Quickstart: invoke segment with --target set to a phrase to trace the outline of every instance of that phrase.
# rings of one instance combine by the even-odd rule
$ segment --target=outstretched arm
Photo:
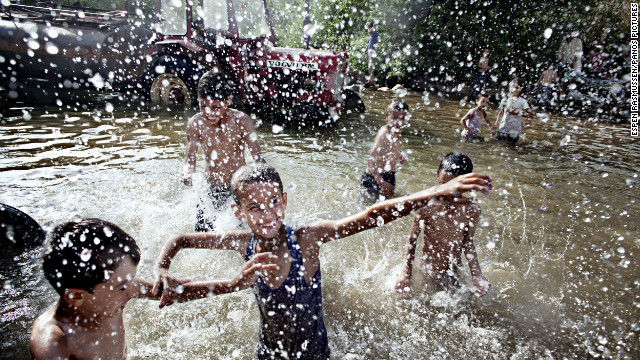
[[[406,196],[388,200],[383,202],[377,203],[360,213],[342,219],[330,221],[319,221],[311,224],[303,229],[301,241],[308,241],[317,246],[328,241],[342,238],[370,229],[377,227],[404,216],[421,207],[426,205],[429,200],[435,198],[447,198],[459,204],[467,204],[473,201],[472,199],[461,197],[462,193],[470,191],[479,191],[486,194],[492,189],[490,177],[482,174],[472,173],[459,176],[444,184]]]
[[[278,257],[270,253],[261,253],[256,255],[246,262],[242,268],[239,275],[229,280],[218,280],[193,283],[181,282],[183,283],[174,283],[169,286],[164,287],[160,304],[160,308],[173,304],[175,301],[182,302],[243,290],[251,286],[257,279],[262,271],[267,270],[273,270],[278,266],[274,263]]]
[[[400,277],[397,282],[395,289],[400,297],[406,297],[410,294],[411,288],[411,281],[413,268],[413,264],[415,259],[415,253],[417,242],[424,224],[425,220],[423,216],[422,210],[419,210],[413,220],[409,236],[404,248],[403,259],[403,266]]]
[[[162,291],[163,287],[179,282],[174,277],[169,274],[168,270],[175,255],[183,248],[236,250],[243,256],[250,235],[249,231],[234,230],[218,234],[208,233],[181,234],[172,236],[165,242],[155,263],[153,270],[155,281],[152,292],[155,295],[159,295]]]

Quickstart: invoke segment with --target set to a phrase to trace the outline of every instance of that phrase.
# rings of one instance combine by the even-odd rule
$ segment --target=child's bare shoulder
[[[62,325],[53,315],[53,311],[49,310],[35,320],[32,330],[30,346],[31,352],[34,359],[63,358],[67,358],[67,339]]]

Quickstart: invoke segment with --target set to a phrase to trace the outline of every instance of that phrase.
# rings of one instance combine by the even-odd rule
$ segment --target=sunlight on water
[[[493,285],[486,297],[426,292],[420,272],[414,270],[413,297],[402,301],[392,291],[401,268],[402,252],[411,224],[410,216],[377,229],[324,245],[321,254],[325,319],[333,359],[488,358],[492,359],[535,358],[635,357],[638,353],[638,264],[632,260],[640,243],[637,184],[640,146],[628,136],[628,127],[543,114],[528,122],[518,146],[504,146],[490,139],[487,126],[480,130],[487,141],[460,143],[460,119],[468,110],[469,104],[412,92],[405,97],[413,112],[409,127],[403,130],[403,149],[410,157],[397,174],[399,195],[435,185],[439,160],[450,151],[462,151],[474,161],[474,170],[493,176],[495,189],[489,196],[477,195],[483,212],[474,238],[483,272]],[[181,184],[179,174],[183,164],[186,119],[192,113],[141,113],[116,108],[105,114],[103,104],[83,112],[62,114],[33,108],[28,121],[21,116],[5,117],[0,127],[0,167],[2,171],[0,201],[24,210],[47,229],[74,216],[98,217],[114,222],[135,237],[143,252],[138,275],[150,281],[151,264],[170,233],[193,231],[196,204],[206,191],[201,157],[192,189]],[[360,211],[366,206],[357,189],[376,130],[382,125],[390,94],[370,92],[363,94],[368,111],[364,116],[347,116],[329,129],[316,131],[262,121],[257,130],[264,157],[280,171],[288,197],[287,222],[292,225],[346,216]],[[259,316],[252,292],[246,291],[159,309],[153,301],[133,300],[124,311],[130,359],[251,358],[256,347]],[[17,256],[17,266],[3,264],[2,333],[9,334],[1,344],[11,358],[27,358],[31,321],[57,299],[41,274],[37,254]],[[170,268],[177,276],[197,280],[233,277],[243,264],[239,254],[223,251],[189,250],[181,252]],[[230,212],[218,219],[219,226],[233,227],[234,217]],[[495,101],[487,113],[495,121]]]

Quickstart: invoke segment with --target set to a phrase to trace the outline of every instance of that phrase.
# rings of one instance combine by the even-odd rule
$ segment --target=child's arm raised
[[[459,176],[444,184],[406,196],[388,200],[373,205],[363,212],[338,220],[319,221],[311,224],[303,229],[301,241],[308,243],[305,245],[315,244],[318,248],[323,243],[333,240],[342,238],[370,229],[377,227],[409,214],[414,210],[426,205],[431,198],[449,198],[459,204],[469,204],[473,199],[461,197],[461,194],[470,191],[479,191],[486,194],[492,189],[490,177],[482,174],[472,173]]]
[[[403,259],[403,267],[400,278],[398,280],[395,288],[400,297],[404,298],[409,296],[411,289],[411,281],[417,241],[424,226],[425,219],[424,218],[422,209],[418,210],[413,220],[409,236],[404,248]]]
[[[272,262],[277,261],[277,257],[271,253],[261,253],[256,255],[243,265],[239,275],[230,280],[219,280],[190,283],[184,282],[180,283],[172,282],[171,279],[165,279],[162,295],[160,303],[160,308],[173,304],[175,301],[182,302],[243,290],[251,286],[257,279],[262,270],[273,270],[278,266]]]
[[[222,233],[197,233],[173,235],[165,242],[155,263],[153,270],[155,281],[152,292],[154,295],[158,295],[162,292],[163,282],[168,281],[178,282],[175,278],[169,274],[168,270],[172,260],[179,251],[184,248],[205,249],[235,250],[244,256],[251,233],[245,230],[233,230]]]
[[[473,293],[479,297],[484,296],[488,291],[491,285],[487,278],[482,274],[476,250],[473,242],[473,238],[479,217],[480,212],[479,208],[475,203],[471,205],[472,212],[464,234],[463,245],[463,249],[470,269],[470,273],[472,277],[472,281],[476,289]]]

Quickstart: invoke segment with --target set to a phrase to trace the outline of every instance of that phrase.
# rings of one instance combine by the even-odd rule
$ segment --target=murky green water
[[[527,123],[524,135],[516,148],[494,142],[460,143],[458,123],[470,105],[432,96],[426,106],[420,93],[409,93],[407,99],[413,110],[409,128],[402,130],[409,159],[397,173],[399,195],[435,185],[435,172],[442,156],[456,150],[471,156],[476,170],[493,176],[495,189],[489,196],[478,195],[483,210],[475,241],[483,271],[493,285],[491,292],[481,300],[420,293],[420,273],[414,272],[416,297],[400,301],[392,291],[401,267],[402,247],[409,233],[410,217],[374,230],[325,245],[321,253],[325,317],[333,359],[362,359],[487,358],[494,359],[559,358],[580,359],[588,357],[639,358],[640,265],[635,261],[640,243],[638,176],[640,145],[627,126],[593,123],[577,118],[541,116]],[[77,216],[103,218],[116,223],[136,238],[144,256],[137,274],[150,280],[151,265],[168,234],[192,230],[198,194],[203,191],[202,158],[193,189],[180,184],[179,173],[182,167],[187,113],[112,109],[99,100],[85,109],[34,108],[6,113],[0,125],[0,201],[28,212],[46,228]],[[259,121],[258,134],[266,160],[280,170],[289,198],[286,220],[292,225],[353,214],[365,207],[357,189],[376,130],[384,124],[383,111],[390,99],[390,93],[370,92],[363,94],[369,113],[344,117],[335,127],[318,132],[287,126],[281,129],[266,121]],[[259,316],[252,292],[246,291],[159,309],[153,301],[131,300],[125,311],[130,359],[251,358],[256,347]],[[0,322],[2,358],[27,359],[31,321],[57,299],[39,271],[38,252],[19,255],[3,252]],[[222,251],[190,250],[181,252],[171,268],[177,275],[197,279],[233,277],[243,262],[238,254]],[[495,120],[495,103],[488,115]]]

